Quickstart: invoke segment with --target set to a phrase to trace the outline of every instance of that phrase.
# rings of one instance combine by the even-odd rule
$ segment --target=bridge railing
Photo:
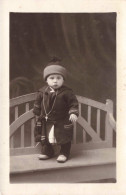
[[[102,148],[113,147],[113,134],[116,129],[116,123],[113,116],[113,102],[110,100],[106,100],[106,104],[102,103],[80,96],[76,96],[79,102],[79,117],[77,121],[74,125],[73,143],[72,150],[85,149],[91,149]],[[34,116],[32,111],[33,109],[33,104],[37,93],[33,93],[14,98],[10,100],[10,151],[11,155],[18,155],[25,154],[36,153],[40,150],[39,145],[37,147],[34,141],[34,129],[35,121]]]

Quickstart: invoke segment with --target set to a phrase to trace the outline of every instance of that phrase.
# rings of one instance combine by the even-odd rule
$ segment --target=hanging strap
[[[42,126],[41,137],[41,141],[42,145],[47,144],[48,140],[47,142],[47,137],[46,124],[46,120],[44,119],[42,119]]]
[[[56,100],[58,92],[58,91],[57,89],[55,96],[55,98],[54,98],[52,106],[49,112],[47,113],[46,107],[45,104],[44,100],[45,102],[44,96],[45,98],[45,93],[43,95],[43,106],[45,113],[46,117],[45,115],[45,118],[47,122],[48,118],[49,115],[52,111],[54,107]],[[48,88],[48,86],[45,90],[45,91],[46,93],[46,91]],[[49,102],[48,103],[49,105]]]

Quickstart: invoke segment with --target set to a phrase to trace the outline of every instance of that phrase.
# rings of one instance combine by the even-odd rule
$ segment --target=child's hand
[[[69,120],[74,123],[75,122],[76,122],[78,117],[74,114],[71,114]]]

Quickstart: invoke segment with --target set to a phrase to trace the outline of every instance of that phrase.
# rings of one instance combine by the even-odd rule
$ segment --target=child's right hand
[[[78,118],[75,114],[71,114],[69,120],[74,123],[76,122]]]

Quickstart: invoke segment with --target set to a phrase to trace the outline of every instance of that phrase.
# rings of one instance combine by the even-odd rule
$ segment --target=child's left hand
[[[76,122],[78,117],[74,114],[71,114],[69,120],[74,123],[75,122]]]

